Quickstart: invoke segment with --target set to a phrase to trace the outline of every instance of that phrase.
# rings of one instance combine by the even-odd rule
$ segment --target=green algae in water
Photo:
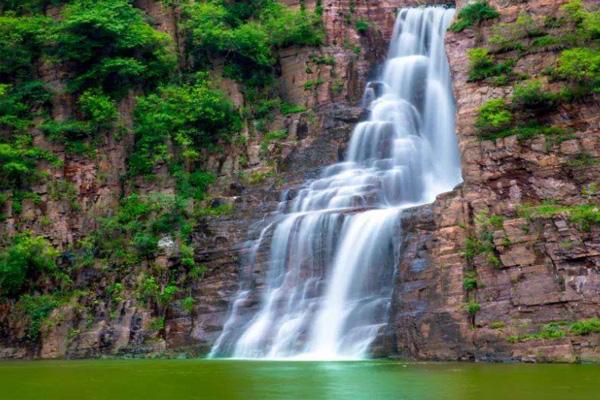
[[[287,362],[200,360],[96,360],[92,361],[22,361],[0,363],[0,399],[88,400],[229,399],[334,399],[455,400],[581,400],[600,399],[600,393],[597,386],[600,375],[600,365],[475,364],[471,363],[406,363],[387,361],[338,362]]]

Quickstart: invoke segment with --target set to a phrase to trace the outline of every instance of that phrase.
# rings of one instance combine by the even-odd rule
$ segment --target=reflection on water
[[[91,400],[226,399],[353,399],[436,400],[585,400],[600,399],[597,386],[600,375],[600,365],[514,365],[459,363],[409,363],[385,361],[339,362],[286,362],[198,360],[103,360],[99,361],[65,361],[9,362],[0,363],[0,399]]]

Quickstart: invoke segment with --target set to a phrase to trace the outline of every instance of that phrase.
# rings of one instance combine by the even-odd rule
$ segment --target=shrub
[[[42,324],[56,307],[60,306],[62,302],[55,296],[49,295],[32,296],[28,294],[22,296],[16,304],[15,306],[15,310],[18,315],[22,315],[27,320],[27,338],[32,341],[36,341],[39,337],[41,330]]]
[[[278,47],[285,47],[293,45],[302,46],[318,46],[324,43],[324,32],[320,17],[315,14],[309,14],[305,12],[294,11],[279,3],[271,1],[261,14],[260,20],[269,34],[272,45]]]
[[[184,311],[188,313],[191,313],[193,310],[195,305],[195,301],[193,297],[189,296],[188,296],[181,301],[181,306]]]
[[[530,15],[526,13],[521,13],[515,22],[511,23],[503,23],[496,25],[492,28],[493,35],[490,39],[490,44],[495,45],[497,51],[522,50],[524,47],[520,40],[530,38],[541,36],[544,34],[544,21],[541,19],[535,19]]]
[[[202,264],[193,267],[190,271],[188,276],[192,279],[197,280],[199,280],[203,278],[207,270],[207,269],[206,265]]]
[[[44,17],[18,17],[1,15],[0,20],[0,82],[13,82],[25,79],[31,79],[35,74],[35,62],[40,55],[47,39],[47,33],[52,23],[51,19]]]
[[[472,272],[470,273],[465,274],[465,278],[463,280],[463,288],[468,292],[477,289],[477,285],[478,286],[476,277],[475,273]]]
[[[591,226],[600,224],[600,206],[593,204],[586,204],[574,206],[564,206],[553,203],[546,203],[536,206],[523,206],[519,208],[519,215],[529,218],[538,217],[549,217],[560,214],[566,214],[570,220],[580,225],[583,230],[589,230]]]
[[[496,9],[490,6],[487,1],[478,1],[462,8],[458,13],[455,22],[451,25],[449,29],[454,32],[460,32],[467,28],[477,25],[486,20],[494,19],[500,16]]]
[[[157,252],[159,238],[165,235],[175,235],[185,242],[191,232],[192,227],[188,210],[188,201],[178,196],[159,194],[152,194],[144,196],[132,194],[121,201],[120,206],[114,216],[99,219],[99,226],[91,237],[95,256],[99,258],[103,258],[113,265],[130,265],[139,262],[140,257],[151,257]]]
[[[0,190],[11,190],[22,189],[33,183],[40,181],[45,175],[37,170],[37,162],[44,160],[58,164],[57,158],[47,151],[30,146],[31,141],[31,137],[24,137],[14,143],[0,143]]]
[[[362,34],[366,33],[369,29],[370,28],[370,24],[368,21],[362,20],[357,20],[355,24],[355,28],[357,31],[358,32]]]
[[[476,122],[476,126],[482,135],[501,131],[510,127],[514,118],[503,99],[493,99],[488,101],[480,108],[478,117]]]
[[[80,90],[88,88],[99,88],[112,96],[119,97],[125,94],[129,88],[142,84],[150,86],[168,77],[175,65],[175,56],[171,50],[172,46],[168,35],[156,31],[145,21],[141,11],[133,7],[129,0],[107,0],[100,2],[89,0],[75,0],[67,5],[62,12],[63,19],[58,25],[53,38],[56,44],[55,53],[59,59],[72,65],[76,75],[70,86],[72,90]]]
[[[113,124],[117,116],[117,110],[114,101],[109,97],[105,95],[100,91],[96,89],[97,90],[87,90],[81,95],[78,101],[80,109],[84,119],[90,122],[96,132],[101,129],[109,129]]]
[[[51,276],[57,276],[59,272],[56,262],[58,253],[47,240],[39,236],[32,236],[28,234],[22,234],[14,237],[11,245],[0,253],[0,288],[5,295],[18,295],[26,285],[31,286],[36,279],[43,274]]]
[[[471,300],[465,305],[465,309],[469,315],[474,316],[479,310],[480,312],[481,307],[479,303],[475,301]]]
[[[48,6],[57,6],[69,0],[4,0],[0,3],[2,6],[2,12],[12,11],[18,15],[27,15],[39,13],[43,13]]]
[[[261,142],[260,148],[261,152],[265,153],[269,150],[268,149],[269,144],[275,141],[283,140],[283,139],[287,138],[288,134],[288,132],[284,130],[279,130],[277,131],[273,131],[266,134],[264,136]]]
[[[592,91],[596,91],[600,86],[600,52],[590,48],[575,48],[563,51],[559,57],[556,72],[560,78],[573,82],[583,84]]]
[[[221,91],[211,88],[206,81],[200,81],[193,85],[167,86],[160,88],[158,92],[139,99],[134,116],[134,125],[136,140],[134,152],[129,161],[131,174],[150,174],[156,164],[171,161],[171,156],[166,142],[169,137],[179,148],[179,154],[184,160],[193,161],[198,159],[201,151],[222,140],[229,140],[233,134],[241,130],[241,118],[231,102]]]
[[[469,82],[474,82],[493,77],[505,76],[507,81],[508,80],[515,62],[511,59],[505,61],[501,63],[496,63],[494,59],[489,54],[489,50],[484,48],[472,48],[468,52],[470,67],[468,79]]]
[[[537,112],[550,111],[556,108],[558,104],[558,96],[552,93],[546,92],[542,89],[542,82],[535,80],[524,84],[516,86],[513,95],[512,102],[514,107],[532,110]]]
[[[177,164],[172,167],[171,172],[176,181],[176,187],[178,195],[185,198],[192,198],[198,200],[203,200],[208,190],[209,186],[215,182],[216,178],[214,174],[200,170],[189,173],[179,164]]]
[[[572,333],[576,335],[587,335],[591,333],[600,332],[600,318],[593,318],[585,320],[578,321],[570,325],[569,330]]]
[[[306,111],[306,107],[299,105],[287,103],[282,103],[280,107],[280,109],[281,113],[285,116],[297,113],[305,112]]]
[[[263,86],[271,80],[275,61],[274,48],[293,45],[301,45],[316,46],[322,44],[324,36],[319,16],[312,14],[308,14],[304,11],[293,11],[274,1],[253,2],[249,4],[232,7],[232,2],[209,1],[194,4],[185,8],[186,21],[183,26],[188,39],[190,52],[197,63],[206,64],[210,56],[222,56],[228,61],[227,76],[251,86]]]

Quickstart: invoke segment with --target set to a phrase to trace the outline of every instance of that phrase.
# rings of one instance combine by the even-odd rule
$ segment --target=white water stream
[[[379,80],[367,84],[364,101],[370,110],[370,118],[355,127],[345,161],[326,168],[319,178],[304,185],[293,199],[281,201],[279,214],[260,234],[245,268],[252,271],[260,248],[268,252],[267,277],[261,288],[254,288],[251,276],[244,279],[223,331],[211,351],[210,357],[283,359],[360,359],[367,356],[371,345],[387,322],[401,233],[400,214],[404,208],[432,202],[438,194],[451,190],[461,181],[460,163],[455,135],[455,109],[451,89],[450,75],[444,48],[444,34],[455,10],[438,7],[402,9],[398,15],[388,56]],[[248,304],[255,290],[260,290],[259,304],[253,308]],[[239,311],[245,307],[255,311],[249,316]]]

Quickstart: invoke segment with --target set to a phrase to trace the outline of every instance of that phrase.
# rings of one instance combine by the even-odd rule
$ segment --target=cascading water
[[[304,185],[293,199],[283,201],[274,220],[263,229],[245,266],[247,271],[253,271],[259,249],[268,250],[268,269],[259,308],[249,320],[239,312],[249,300],[254,289],[252,279],[244,279],[223,331],[209,356],[243,358],[360,359],[367,355],[370,346],[388,319],[400,231],[400,214],[404,208],[434,201],[436,195],[450,190],[461,181],[458,151],[454,130],[454,106],[443,37],[454,10],[441,7],[402,9],[398,15],[390,48],[380,79],[368,84],[364,101],[371,111],[369,120],[358,124],[353,133],[345,161],[326,168],[319,178]]]

